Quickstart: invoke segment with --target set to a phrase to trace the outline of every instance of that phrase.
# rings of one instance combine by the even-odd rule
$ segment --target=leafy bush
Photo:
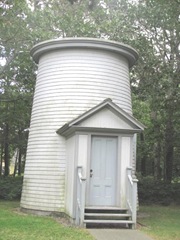
[[[0,177],[0,199],[11,200],[19,200],[21,196],[22,186],[23,181],[23,177]]]
[[[155,204],[168,205],[172,203],[179,204],[180,204],[180,183],[170,183],[172,184],[165,183],[162,181],[157,181],[153,179],[150,177],[144,177],[139,181],[138,188],[139,200],[140,204]]]

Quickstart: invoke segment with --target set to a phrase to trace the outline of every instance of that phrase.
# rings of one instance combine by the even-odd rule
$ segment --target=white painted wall
[[[65,192],[65,210],[68,215],[73,218],[74,208],[73,203],[75,200],[74,196],[75,192],[76,176],[76,170],[75,166],[76,156],[76,140],[77,136],[72,136],[71,138],[67,139],[66,145],[67,151],[67,158],[66,173]]]
[[[81,123],[80,122],[79,126],[88,127],[92,127],[109,128],[124,129],[128,129],[132,130],[133,128],[131,125],[126,122],[126,121],[115,114],[107,108],[105,108],[100,111],[96,113],[92,116],[85,120]]]
[[[126,207],[126,181],[127,175],[126,171],[127,167],[133,166],[132,165],[132,158],[131,160],[132,144],[131,145],[132,138],[130,137],[123,136],[121,137],[120,138],[121,143],[120,156],[120,201],[121,207]]]
[[[88,48],[83,47],[73,48],[61,48],[54,50],[44,52],[39,58],[39,65],[32,112],[27,154],[21,203],[21,207],[28,209],[34,209],[48,211],[64,211],[65,205],[65,190],[66,150],[65,139],[57,134],[55,131],[69,121],[95,106],[105,99],[110,98],[123,109],[131,114],[131,99],[129,77],[129,69],[128,62],[125,57],[118,53],[108,50],[108,44],[104,49]],[[72,211],[69,204],[68,210]],[[79,161],[84,161],[84,158]]]
[[[78,153],[77,158],[78,158],[77,160],[78,164],[76,165],[81,166],[83,167],[83,177],[86,178],[87,178],[87,169],[88,161],[87,163],[88,159],[88,135],[86,134],[84,135],[79,135],[78,146]]]

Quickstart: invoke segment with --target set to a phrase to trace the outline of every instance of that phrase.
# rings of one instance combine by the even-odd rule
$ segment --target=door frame
[[[117,138],[117,147],[116,172],[116,179],[117,185],[116,183],[115,198],[115,203],[114,207],[120,206],[120,170],[121,172],[120,165],[120,147],[121,143],[120,138],[118,134],[112,134],[100,133],[96,133],[94,134],[89,134],[88,139],[88,153],[87,166],[87,170],[86,174],[87,178],[86,193],[86,206],[92,206],[89,201],[90,199],[90,176],[91,158],[92,141],[92,137],[112,137]]]

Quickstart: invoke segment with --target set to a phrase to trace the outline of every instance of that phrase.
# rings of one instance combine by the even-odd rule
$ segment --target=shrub
[[[168,205],[172,203],[179,204],[180,204],[180,183],[174,183],[168,184],[170,183],[165,183],[162,181],[157,181],[153,179],[150,177],[143,177],[139,182],[138,186],[139,202],[143,204],[153,204]]]
[[[13,177],[7,176],[9,177],[0,177],[0,199],[11,200],[19,200],[21,196],[22,186],[23,181],[23,177]]]

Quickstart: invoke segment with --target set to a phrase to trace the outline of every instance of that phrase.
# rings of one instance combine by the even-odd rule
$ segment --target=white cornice
[[[102,39],[90,38],[64,38],[60,39],[55,39],[42,42],[34,46],[31,50],[31,54],[35,62],[38,63],[41,56],[46,53],[50,51],[61,49],[71,49],[75,48],[84,49],[98,49],[115,52],[123,56],[128,60],[130,68],[131,67],[132,67],[138,58],[138,54],[136,50],[129,46],[125,44],[107,40]]]

